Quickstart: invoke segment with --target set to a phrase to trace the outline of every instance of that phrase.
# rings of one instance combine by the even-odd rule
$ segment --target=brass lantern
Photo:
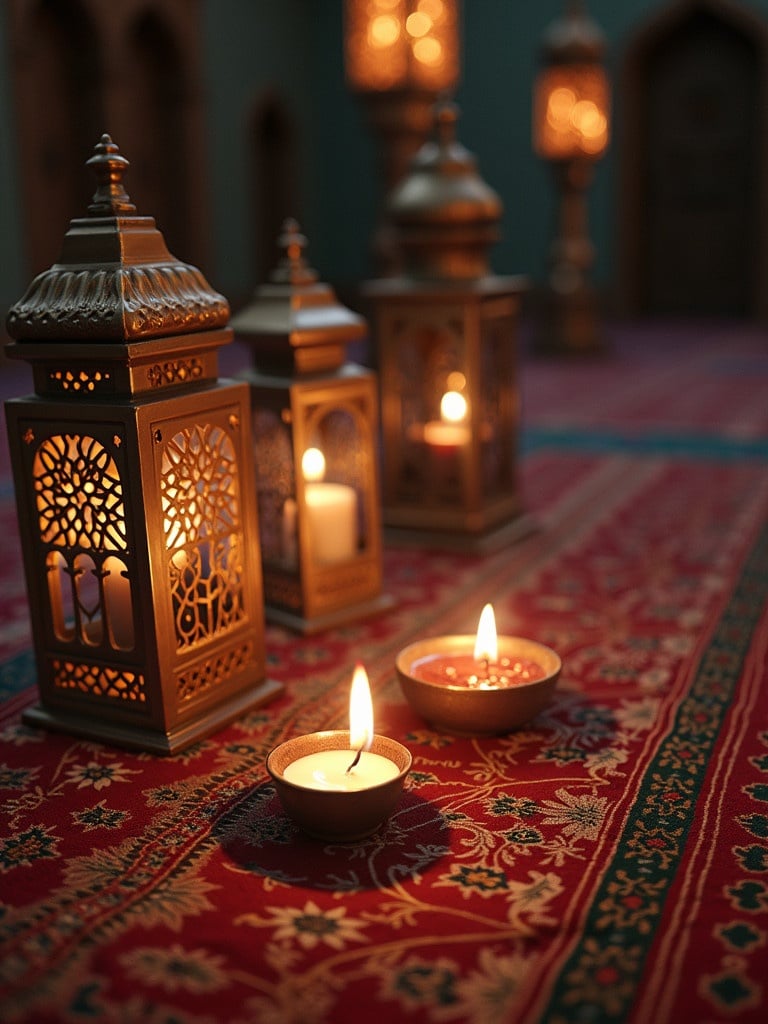
[[[517,477],[517,442],[519,415],[516,332],[523,278],[495,276],[489,269],[488,248],[498,238],[502,204],[496,193],[478,175],[475,158],[456,140],[457,108],[443,101],[434,108],[435,137],[418,151],[409,173],[390,197],[389,213],[397,232],[404,268],[400,275],[371,282],[365,288],[372,305],[380,374],[384,460],[382,486],[384,523],[396,537],[438,541],[447,546],[483,548],[506,541],[520,531],[523,523]]]
[[[586,13],[582,3],[570,2],[564,15],[553,22],[545,34],[541,69],[534,86],[533,117],[533,146],[536,153],[553,166],[559,202],[557,234],[551,246],[547,286],[545,290],[540,328],[536,335],[536,347],[544,351],[565,352],[588,352],[602,349],[603,343],[598,324],[596,296],[588,278],[594,259],[594,249],[588,234],[587,192],[592,180],[595,162],[605,153],[609,138],[610,89],[603,63],[605,43],[601,30]]]
[[[58,262],[36,278],[8,314],[9,354],[32,364],[35,395],[5,403],[41,701],[25,713],[27,723],[161,754],[174,753],[280,692],[278,685],[265,680],[263,605],[252,482],[247,386],[217,381],[217,349],[231,340],[228,305],[197,270],[170,255],[152,217],[138,215],[121,182],[128,163],[107,134],[103,136],[89,162],[98,184],[86,217],[72,220]]]
[[[346,361],[346,345],[367,334],[366,321],[339,303],[331,287],[321,282],[302,254],[307,242],[294,220],[287,220],[279,243],[285,254],[269,281],[257,289],[252,302],[232,320],[237,340],[251,347],[254,365],[245,375],[251,389],[253,440],[267,619],[307,634],[390,607],[391,599],[382,593],[381,515],[376,445],[379,427],[376,374]]]
[[[432,122],[432,107],[438,95],[455,87],[459,77],[459,0],[345,0],[345,54],[346,76],[349,87],[362,97],[380,146],[381,178],[385,195],[397,185],[406,172],[411,158],[429,136]],[[389,227],[384,217],[378,226],[374,246],[381,272],[394,269],[397,262]]]

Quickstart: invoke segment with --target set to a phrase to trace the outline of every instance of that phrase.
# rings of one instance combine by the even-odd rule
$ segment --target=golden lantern
[[[519,416],[516,334],[523,278],[495,276],[489,269],[488,248],[498,237],[502,206],[498,196],[478,175],[475,158],[456,140],[457,108],[445,101],[434,108],[435,136],[415,155],[410,172],[390,197],[389,214],[396,231],[404,269],[398,277],[381,278],[365,286],[373,311],[381,389],[384,466],[382,484],[384,522],[395,538],[438,541],[446,546],[480,549],[508,541],[524,527],[517,478],[517,443]]]
[[[218,348],[231,340],[228,305],[197,270],[170,255],[152,217],[138,215],[121,182],[128,163],[105,134],[88,162],[99,183],[86,217],[72,220],[58,262],[36,278],[8,314],[9,354],[32,365],[35,395],[5,403],[41,702],[23,716],[31,724],[161,754],[174,753],[277,694],[281,687],[265,680],[263,605],[252,482],[247,386],[217,381]]]
[[[533,148],[538,155],[552,164],[558,191],[559,208],[557,234],[550,248],[550,263],[540,324],[535,339],[536,347],[544,351],[580,353],[599,350],[604,346],[598,324],[596,295],[588,277],[594,260],[594,249],[588,235],[587,192],[593,176],[595,162],[605,153],[609,139],[610,89],[603,63],[605,44],[602,32],[585,11],[582,3],[571,0],[564,15],[554,21],[545,33],[541,69],[534,85],[533,114]]]
[[[367,334],[366,321],[338,302],[333,290],[321,281],[302,255],[307,242],[294,220],[287,220],[279,243],[285,254],[269,281],[257,289],[252,302],[231,321],[238,340],[251,348],[254,365],[244,377],[250,383],[256,483],[267,618],[307,634],[390,607],[391,599],[382,593],[382,556],[379,481],[376,448],[379,426],[376,374],[346,361],[346,345]]]
[[[346,76],[349,87],[363,98],[375,133],[380,143],[381,176],[384,195],[397,185],[406,172],[411,158],[429,135],[432,123],[432,107],[438,95],[454,88],[458,80],[460,58],[458,0],[345,0],[345,56]],[[383,219],[376,230],[375,248],[381,269],[392,269],[396,263],[389,225]]]

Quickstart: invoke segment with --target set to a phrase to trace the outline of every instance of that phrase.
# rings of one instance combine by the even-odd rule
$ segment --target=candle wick
[[[358,763],[360,759],[363,750],[364,744],[361,744],[360,748],[358,749],[352,762],[346,770],[345,774],[349,774],[355,767]]]

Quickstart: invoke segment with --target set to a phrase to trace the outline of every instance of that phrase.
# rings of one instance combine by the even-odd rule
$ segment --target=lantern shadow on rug
[[[319,889],[356,891],[383,887],[416,876],[449,853],[449,827],[440,812],[433,804],[407,790],[391,817],[369,838],[355,843],[326,843],[307,837],[284,812],[271,783],[264,783],[254,789],[246,799],[222,817],[215,829],[215,834],[236,870],[268,877],[276,881]]]

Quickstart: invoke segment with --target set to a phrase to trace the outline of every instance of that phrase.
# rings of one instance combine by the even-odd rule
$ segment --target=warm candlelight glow
[[[305,481],[312,482],[322,481],[325,475],[326,464],[324,454],[319,448],[309,447],[303,454],[301,463],[303,476]]]
[[[355,750],[370,750],[372,744],[374,732],[373,711],[372,701],[367,673],[362,665],[358,663],[355,668],[350,693],[349,715],[350,723],[350,747]]]
[[[474,651],[474,657],[476,661],[496,662],[498,658],[498,650],[497,635],[494,612],[491,604],[485,604],[480,617]]]
[[[445,422],[457,423],[463,421],[466,417],[468,409],[468,404],[466,399],[460,392],[451,390],[443,394],[440,404],[441,419]]]
[[[609,101],[607,81],[602,73],[594,69],[557,67],[548,69],[542,76],[537,87],[534,116],[534,144],[539,154],[551,159],[568,158],[580,153],[592,157],[600,156],[608,144],[608,117]]]

